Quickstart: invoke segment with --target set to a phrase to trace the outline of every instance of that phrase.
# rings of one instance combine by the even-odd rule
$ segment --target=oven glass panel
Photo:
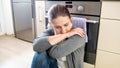
[[[97,45],[98,33],[99,27],[99,23],[94,24],[92,23],[87,23],[87,30],[88,42],[86,43],[85,52],[85,56],[84,61],[86,62],[94,65],[95,63],[96,55]]]

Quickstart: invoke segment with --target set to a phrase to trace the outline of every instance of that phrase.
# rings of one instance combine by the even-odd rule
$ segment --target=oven
[[[98,36],[99,30],[100,20],[101,2],[97,0],[90,1],[90,2],[86,0],[84,1],[77,0],[73,1],[67,1],[63,0],[65,1],[59,1],[61,0],[58,1],[54,0],[56,1],[51,0],[53,1],[46,1],[46,9],[45,7],[46,11],[46,15],[48,10],[52,5],[57,3],[62,4],[66,6],[70,12],[72,17],[77,17],[86,18],[87,20],[87,25],[86,23],[87,27],[87,31],[88,41],[87,43],[86,41],[85,52],[84,62],[88,64],[92,65],[92,68],[96,68],[93,66],[95,66],[96,56],[97,46]],[[47,27],[48,20],[46,16],[46,25]]]

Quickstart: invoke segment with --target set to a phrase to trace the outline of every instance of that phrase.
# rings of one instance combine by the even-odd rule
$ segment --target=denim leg
[[[36,52],[34,55],[32,63],[31,68],[49,68],[49,65],[46,58],[47,56],[46,57],[45,52],[40,53],[40,54]]]
[[[58,61],[50,56],[45,52],[37,53],[37,51],[34,55],[32,62],[31,68],[58,68],[57,62]]]

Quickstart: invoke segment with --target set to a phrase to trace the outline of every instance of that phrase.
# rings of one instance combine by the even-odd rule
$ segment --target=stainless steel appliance
[[[46,1],[46,14],[48,10],[53,4],[62,4],[66,6],[70,12],[73,17],[82,17],[87,19],[87,30],[88,42],[86,44],[85,51],[85,55],[84,62],[89,64],[93,66],[93,68],[94,68],[95,64],[96,56],[97,44],[98,36],[99,28],[100,22],[99,24],[100,18],[100,14],[101,2],[99,1],[81,1],[75,0],[77,1]],[[48,23],[47,18],[46,16],[46,24]]]
[[[17,38],[31,42],[32,42],[35,36],[34,32],[35,34],[34,30],[35,32],[34,25],[34,17],[35,19],[34,14],[34,9],[33,11],[34,7],[34,3],[33,0],[12,0],[12,4],[13,16],[14,25],[15,37],[17,37]]]

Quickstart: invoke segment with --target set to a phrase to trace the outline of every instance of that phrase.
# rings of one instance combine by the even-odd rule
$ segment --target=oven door
[[[99,21],[100,17],[98,16],[89,16],[77,15],[73,15],[72,13],[72,17],[77,17],[86,18],[87,20],[86,24],[87,28],[86,27],[87,30],[88,42],[86,42],[85,50],[85,54],[84,61],[85,62],[92,65],[95,65],[96,56],[97,46],[98,35],[99,29]],[[94,67],[93,66],[93,68],[94,68]]]

